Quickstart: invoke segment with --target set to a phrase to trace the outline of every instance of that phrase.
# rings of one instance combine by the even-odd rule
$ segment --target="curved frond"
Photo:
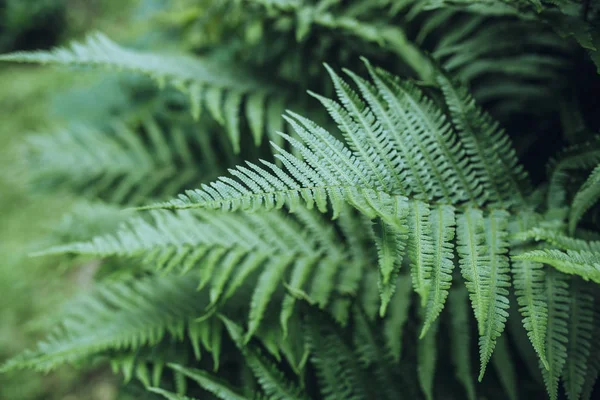
[[[117,282],[101,286],[93,293],[82,299],[76,299],[77,303],[70,308],[61,325],[46,339],[39,344],[35,350],[26,351],[3,366],[2,370],[30,368],[41,371],[49,371],[62,364],[78,362],[96,354],[112,349],[127,349],[156,344],[168,333],[177,338],[183,338],[187,327],[193,319],[201,315],[209,301],[204,294],[196,291],[196,284],[185,277],[163,276],[165,277],[151,277],[131,282]]]
[[[175,364],[169,364],[170,369],[177,371],[196,382],[205,390],[224,400],[244,400],[246,398],[239,389],[231,387],[228,383],[202,370],[188,368]]]
[[[576,193],[570,208],[569,219],[569,230],[571,233],[575,231],[575,228],[578,222],[589,208],[595,204],[600,198],[600,163],[599,163],[582,186],[577,193]]]
[[[260,138],[264,132],[256,132],[261,126],[255,122],[263,119],[266,114],[265,109],[268,105],[262,100],[263,107],[255,107],[261,102],[257,99],[276,96],[276,92],[267,84],[249,75],[244,71],[233,68],[231,64],[216,64],[213,59],[175,55],[167,55],[128,49],[120,46],[101,33],[89,35],[83,42],[74,42],[68,47],[45,51],[18,52],[0,55],[0,61],[46,64],[52,64],[77,67],[81,66],[107,70],[126,71],[148,76],[156,81],[162,87],[168,82],[190,97],[191,113],[197,119],[203,108],[209,110],[217,122],[224,125],[232,142],[235,151],[239,152],[240,131],[238,118],[242,101],[246,96],[253,99],[252,104],[246,107],[248,120],[253,122],[251,126],[255,138]]]
[[[101,197],[113,203],[139,204],[151,198],[169,197],[181,190],[197,177],[198,163],[189,155],[192,138],[179,129],[174,129],[167,133],[160,128],[156,121],[147,118],[138,128],[115,123],[113,128],[105,131],[88,126],[78,126],[57,131],[51,134],[40,134],[28,138],[29,166],[33,186],[42,189],[68,189],[92,197]]]
[[[570,297],[570,303],[568,325],[567,357],[562,376],[566,392],[569,399],[574,400],[579,399],[582,392],[589,361],[592,338],[594,327],[594,299],[587,284],[577,277],[572,277],[569,287]]]
[[[566,252],[554,249],[545,249],[543,250],[533,250],[511,257],[516,260],[537,262],[547,264],[566,274],[578,275],[586,280],[590,280],[600,284],[600,252],[566,250]]]
[[[549,365],[549,369],[542,368],[542,374],[546,388],[551,400],[556,400],[558,395],[558,385],[560,376],[562,375],[567,357],[568,329],[568,324],[570,309],[569,284],[567,276],[556,270],[549,270],[546,276],[546,299],[548,306],[548,314],[546,348],[546,357]]]

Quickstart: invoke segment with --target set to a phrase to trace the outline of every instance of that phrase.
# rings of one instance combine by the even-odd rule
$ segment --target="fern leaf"
[[[579,399],[582,392],[589,361],[591,344],[594,327],[594,300],[587,285],[576,277],[572,277],[569,287],[570,295],[570,303],[568,325],[567,359],[562,373],[562,377],[568,398],[572,400]]]
[[[512,257],[517,260],[538,262],[550,265],[562,272],[566,274],[577,275],[586,280],[590,280],[600,284],[600,253],[596,252],[567,250],[566,252],[554,249],[546,249],[544,250],[534,250]]]
[[[381,303],[379,311],[380,316],[384,316],[390,301],[396,289],[396,281],[404,254],[405,240],[405,236],[400,234],[384,222],[381,222],[381,238],[376,242],[379,256],[379,271],[380,271],[378,284],[380,295]]]
[[[567,276],[558,271],[550,269],[546,276],[546,296],[548,304],[548,314],[546,348],[546,355],[550,369],[542,369],[542,373],[548,394],[551,400],[556,400],[558,395],[558,383],[563,371],[567,357],[568,329],[568,324],[570,308],[569,288]]]
[[[573,233],[578,222],[588,209],[600,199],[600,165],[599,163],[576,194],[572,202],[569,217],[569,231]]]
[[[287,400],[306,399],[306,396],[301,389],[292,383],[287,381],[284,375],[276,366],[255,350],[250,349],[245,352],[245,357],[248,364],[263,390],[269,399],[278,400]]]
[[[76,300],[76,304],[64,319],[61,327],[54,332],[34,350],[28,351],[10,361],[3,366],[3,370],[30,368],[41,371],[49,371],[62,364],[79,362],[92,355],[111,349],[135,348],[147,344],[157,344],[168,331],[176,337],[182,337],[186,323],[201,314],[206,305],[205,296],[195,290],[195,283],[184,277],[164,276],[166,277],[151,277],[133,282],[117,282],[100,288],[85,298]],[[170,306],[177,303],[176,309]]]
[[[466,285],[477,322],[479,334],[484,335],[484,329],[485,315],[488,305],[488,300],[485,296],[488,283],[489,264],[489,260],[486,255],[483,214],[480,210],[472,209],[467,209],[457,217],[457,250],[459,257],[459,263]]]
[[[239,389],[232,387],[224,381],[204,371],[196,369],[186,368],[180,365],[174,364],[169,364],[170,369],[177,371],[196,382],[204,389],[215,395],[217,397],[224,400],[242,400],[246,398]]]
[[[356,307],[353,314],[354,318],[353,320],[355,328],[354,337],[355,350],[364,368],[373,372],[374,378],[378,386],[377,397],[379,398],[392,400],[398,398],[397,385],[397,379],[394,375],[393,370],[385,361],[385,355],[379,343],[378,337],[368,323],[363,312]]]
[[[548,362],[545,355],[546,332],[548,313],[546,302],[544,301],[546,274],[542,264],[533,262],[523,261],[513,261],[512,265],[513,283],[524,327],[531,342],[541,362],[545,369],[549,368]]]
[[[453,241],[455,233],[455,217],[454,208],[450,206],[440,206],[431,212],[429,223],[431,228],[433,251],[433,264],[426,307],[425,308],[425,320],[420,335],[421,338],[425,335],[431,325],[436,319],[443,309],[452,280],[452,272],[454,268],[454,264]]]
[[[508,315],[507,309],[509,308],[508,289],[510,285],[508,252],[507,231],[507,213],[500,211],[492,211],[486,222],[486,228],[489,263],[489,274],[485,295],[488,303],[485,309],[483,328],[483,332],[479,340],[481,360],[481,369],[479,377],[480,382],[483,377],[486,366],[493,352],[497,339],[503,332]]]
[[[537,241],[544,241],[556,248],[563,250],[569,250],[595,252],[600,252],[600,241],[591,241],[580,239],[566,235],[562,232],[550,229],[536,227],[516,235],[515,238],[525,241],[529,239],[533,239]]]
[[[492,201],[507,204],[516,198],[524,202],[523,188],[529,187],[526,174],[519,163],[508,136],[498,126],[487,113],[482,110],[465,88],[453,82],[443,74],[439,74],[437,80],[444,94],[452,120],[457,129],[459,138],[471,160],[473,169],[471,172],[481,184],[482,194],[477,193],[475,189],[471,189],[481,198],[489,197]]]
[[[429,222],[431,212],[428,206],[423,202],[416,201],[411,202],[408,221],[410,234],[407,253],[411,262],[411,272],[413,285],[415,290],[420,296],[422,305],[426,304],[428,293],[430,286],[430,279],[433,262],[433,253],[432,228]]]
[[[468,301],[468,291],[463,287],[458,287],[450,290],[449,299],[449,303],[451,319],[450,331],[452,363],[455,367],[455,373],[457,378],[464,388],[467,395],[467,400],[476,400],[476,394],[473,379],[470,351],[471,338],[470,338]]]
[[[311,257],[305,259],[297,260],[294,265],[291,275],[289,286],[292,292],[301,290],[303,286],[308,279],[310,274],[315,266],[315,262],[317,261],[317,257]],[[280,316],[280,320],[284,336],[285,338],[288,333],[288,322],[292,315],[296,299],[293,295],[289,294],[284,297],[282,309]]]
[[[347,202],[371,218],[378,216],[394,226],[400,227],[393,212],[397,204],[406,202],[408,194],[430,205],[438,200],[453,204],[480,204],[486,201],[478,187],[479,183],[472,185],[477,178],[470,170],[471,155],[466,153],[443,112],[414,85],[400,81],[386,72],[372,67],[367,63],[374,85],[354,77],[364,99],[355,92],[336,73],[331,72],[341,103],[316,95],[339,126],[348,147],[324,129],[306,118],[290,112],[285,118],[300,139],[281,133],[281,137],[292,146],[294,155],[273,143],[281,167],[262,160],[263,167],[253,164],[230,171],[239,181],[226,177],[196,190],[187,191],[176,200],[141,208],[210,208],[231,211],[281,208],[286,202],[293,211],[301,200],[310,208],[315,207],[324,213],[331,206],[335,218]],[[501,156],[513,157],[507,139],[503,139]]]
[[[248,322],[248,329],[245,340],[247,343],[257,330],[263,317],[269,301],[273,293],[279,285],[279,281],[281,280],[286,269],[292,260],[292,256],[288,256],[275,261],[272,265],[267,266],[259,278],[254,291],[250,305],[250,310]]]
[[[359,367],[357,358],[348,345],[336,330],[335,326],[329,321],[323,317],[311,314],[306,332],[309,345],[311,349],[311,362],[314,366],[323,398],[327,400],[344,399],[356,400],[369,398],[366,392],[364,377],[364,373]]]
[[[39,189],[66,189],[92,197],[100,197],[114,203],[138,204],[149,198],[149,193],[156,192],[163,196],[171,196],[189,183],[195,176],[199,164],[186,154],[192,144],[183,131],[175,129],[167,132],[161,130],[153,119],[146,119],[140,125],[116,123],[109,129],[101,130],[91,126],[81,125],[66,129],[58,130],[49,135],[35,135],[29,138],[29,166],[31,170],[32,183]],[[150,144],[144,143],[144,138],[138,130],[144,130],[149,137]]]
[[[268,95],[272,97],[274,92],[268,85],[228,65],[215,64],[212,60],[178,55],[163,55],[122,48],[100,32],[87,37],[82,43],[74,42],[67,48],[57,48],[51,51],[17,52],[0,56],[0,61],[63,65],[68,66],[81,66],[120,71],[128,71],[151,77],[162,87],[166,81],[189,95],[193,116],[198,117],[204,102],[216,121],[225,126],[230,137],[235,151],[239,151],[239,117],[241,100],[246,94],[266,97]],[[252,120],[254,130],[259,128],[255,111],[256,101],[252,106],[248,106],[248,118]]]
[[[151,392],[158,394],[162,396],[168,400],[196,400],[193,398],[177,394],[158,388],[154,387],[151,387],[147,389]]]
[[[600,163],[600,136],[597,135],[587,142],[569,147],[563,151],[557,159],[552,161],[550,165],[550,180],[548,190],[548,204],[549,208],[563,207],[565,204],[567,191],[566,184],[569,178],[568,170],[592,168]]]

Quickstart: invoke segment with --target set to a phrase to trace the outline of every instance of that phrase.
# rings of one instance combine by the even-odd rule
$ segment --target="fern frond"
[[[248,210],[280,208],[286,202],[293,209],[302,199],[310,207],[315,206],[325,212],[328,201],[337,217],[343,201],[349,203],[368,215],[389,218],[394,201],[403,202],[403,196],[426,200],[430,203],[440,200],[453,204],[478,203],[487,201],[485,192],[474,189],[482,185],[469,167],[471,160],[443,113],[412,84],[400,81],[386,72],[372,67],[367,63],[374,85],[354,77],[365,100],[364,104],[340,77],[332,73],[343,104],[318,96],[340,127],[349,148],[313,122],[291,112],[286,118],[301,140],[281,135],[296,151],[298,158],[275,144],[277,159],[283,164],[283,168],[262,160],[263,167],[249,163],[250,169],[241,166],[231,172],[240,182],[224,177],[218,181],[181,195],[175,200],[147,208],[220,208],[226,210]],[[505,136],[497,134],[502,144],[500,154],[510,158],[509,165],[519,171]],[[385,165],[395,167],[392,171],[386,171]]]
[[[388,306],[396,289],[396,282],[402,262],[404,254],[405,240],[405,236],[400,234],[384,222],[381,225],[381,239],[376,241],[379,259],[379,271],[380,271],[378,284],[381,301],[379,312],[380,316],[384,316]]]
[[[245,351],[245,359],[259,383],[269,399],[279,400],[296,399],[305,399],[307,398],[303,390],[287,380],[282,372],[264,356],[256,350],[249,349]]]
[[[549,367],[545,352],[546,334],[548,312],[545,300],[545,287],[546,275],[544,267],[541,263],[514,260],[513,256],[512,269],[513,283],[517,300],[522,317],[523,325],[532,344],[544,368],[548,369]]]
[[[432,227],[429,223],[431,211],[425,202],[415,201],[410,206],[408,220],[408,225],[410,234],[407,252],[410,260],[412,261],[411,270],[412,282],[416,293],[418,293],[421,299],[421,304],[425,305],[428,297],[428,293],[431,283],[430,281],[434,250],[432,236]]]
[[[242,400],[246,398],[239,389],[231,387],[228,383],[202,370],[188,368],[175,364],[168,364],[169,368],[179,372],[189,378],[198,383],[202,388],[218,397],[219,398],[225,400]]]
[[[550,180],[548,190],[548,206],[552,208],[565,206],[567,189],[566,184],[569,179],[568,171],[575,169],[583,169],[592,168],[600,163],[600,136],[596,135],[587,142],[571,146],[564,150],[556,159],[551,162],[549,167],[550,173]]]
[[[117,282],[102,286],[86,298],[78,300],[76,307],[72,307],[61,326],[37,346],[36,350],[30,350],[11,360],[3,366],[3,370],[28,368],[43,371],[51,371],[61,364],[78,362],[96,354],[112,349],[127,349],[156,344],[168,333],[177,338],[183,338],[186,327],[193,319],[202,314],[204,307],[208,304],[204,294],[197,292],[195,283],[184,277],[164,276],[166,277],[151,277],[131,282]]]
[[[255,123],[251,124],[255,139],[263,135],[255,130],[260,127],[255,121],[264,119],[265,109],[256,105],[266,104],[264,99],[276,96],[270,86],[229,65],[216,64],[213,60],[177,55],[164,55],[141,51],[127,49],[120,46],[101,33],[89,35],[83,42],[73,42],[69,47],[56,49],[49,51],[17,52],[0,56],[0,61],[92,67],[93,68],[132,72],[151,77],[162,87],[168,83],[190,96],[191,114],[198,119],[203,103],[216,120],[224,125],[232,142],[235,151],[239,152],[240,131],[238,118],[243,97],[254,98],[251,105],[247,104],[246,109],[250,114],[247,118]]]
[[[549,366],[549,369],[542,368],[542,373],[548,394],[551,400],[556,400],[558,395],[558,385],[559,379],[562,374],[567,357],[568,329],[568,324],[570,308],[569,288],[567,276],[556,270],[549,270],[546,276],[546,296],[548,307],[547,333],[546,342],[546,355]]]
[[[524,202],[524,189],[528,189],[530,185],[527,175],[523,168],[519,163],[509,137],[487,113],[480,108],[464,86],[454,82],[444,74],[439,74],[437,80],[443,92],[453,123],[457,130],[458,136],[471,160],[472,175],[477,177],[477,181],[481,183],[480,189],[493,203],[502,204],[509,204],[517,200]]]
[[[455,233],[455,210],[450,206],[441,206],[432,211],[428,222],[431,227],[433,250],[433,264],[430,281],[427,303],[425,307],[425,319],[420,335],[421,339],[426,334],[430,326],[436,319],[443,309],[452,281],[452,273],[455,265],[453,260],[454,256],[452,243]]]
[[[576,277],[572,277],[569,287],[570,297],[568,327],[567,357],[562,376],[565,388],[568,398],[572,400],[579,399],[582,392],[589,361],[593,330],[594,330],[594,300],[586,283]]]
[[[484,219],[481,211],[474,209],[467,209],[464,213],[459,215],[457,219],[457,249],[462,276],[464,277],[475,316],[477,321],[478,329],[480,335],[484,335],[484,323],[489,299],[485,298],[486,288],[488,284],[489,264],[489,260],[487,256],[485,247],[486,241],[484,230]]]
[[[149,391],[158,394],[162,396],[168,400],[194,400],[196,399],[190,397],[177,394],[158,388],[152,387],[146,389],[149,390]]]
[[[599,163],[575,195],[570,208],[569,219],[569,231],[573,233],[577,224],[586,211],[596,203],[600,198],[600,163]]]
[[[198,165],[189,155],[189,139],[182,130],[174,129],[168,133],[163,131],[153,119],[147,119],[139,127],[146,133],[147,139],[132,127],[117,122],[112,129],[104,131],[88,126],[78,126],[57,131],[49,135],[36,135],[28,138],[29,163],[33,185],[37,188],[66,188],[93,197],[99,196],[113,203],[139,204],[149,198],[158,196],[167,197],[176,193],[196,178]]]
[[[569,236],[557,230],[536,227],[517,234],[514,237],[520,240],[534,239],[536,241],[544,241],[556,248],[563,250],[585,251],[592,252],[600,252],[600,241],[589,241]]]
[[[358,364],[356,356],[338,333],[333,325],[318,316],[313,315],[308,322],[307,339],[311,349],[311,362],[315,367],[323,398],[327,400],[342,399],[356,400],[369,398],[366,392],[365,384],[363,380],[364,375]]]
[[[377,398],[393,400],[398,398],[397,379],[393,370],[389,364],[385,362],[386,358],[384,350],[379,343],[379,336],[369,324],[362,310],[356,307],[353,314],[355,351],[365,370],[371,371],[378,388],[377,393]]]
[[[481,360],[481,369],[478,381],[482,381],[486,366],[492,354],[497,339],[503,332],[508,315],[509,302],[508,298],[510,283],[509,271],[508,246],[506,228],[508,224],[506,212],[492,211],[486,222],[485,230],[487,238],[489,267],[489,272],[485,273],[487,282],[483,285],[486,291],[484,296],[487,300],[487,305],[485,309],[485,320],[482,333],[479,340]]]
[[[238,214],[219,214],[189,210],[176,213],[165,211],[152,211],[151,221],[138,217],[132,219],[116,233],[97,237],[89,241],[53,247],[39,254],[58,254],[71,253],[103,257],[113,256],[138,259],[147,267],[164,271],[179,270],[184,273],[193,270],[199,272],[199,289],[208,286],[210,301],[209,311],[231,298],[253,272],[260,270],[249,304],[247,341],[256,333],[276,290],[281,289],[287,278],[289,267],[294,264],[287,287],[292,292],[282,300],[280,319],[286,334],[287,323],[294,309],[295,301],[294,294],[307,292],[308,299],[323,308],[329,305],[333,293],[347,290],[348,283],[344,273],[337,277],[337,272],[348,266],[355,275],[356,261],[348,264],[348,250],[339,240],[333,230],[326,228],[320,215],[305,210],[297,209],[298,221],[287,217],[282,213]]]
[[[554,249],[545,249],[543,250],[534,250],[512,257],[516,260],[537,262],[547,264],[566,274],[578,275],[586,280],[590,280],[600,284],[600,253],[596,252],[567,250],[566,252]]]

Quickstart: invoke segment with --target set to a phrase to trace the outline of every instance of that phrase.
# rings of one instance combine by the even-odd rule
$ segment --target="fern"
[[[573,200],[570,211],[569,220],[569,229],[571,233],[573,233],[578,222],[589,208],[600,199],[600,190],[598,189],[600,186],[600,163],[592,172],[584,184],[576,194]]]
[[[128,71],[148,76],[156,81],[162,88],[168,82],[189,96],[192,115],[198,120],[203,108],[207,109],[216,120],[225,127],[235,152],[240,152],[240,131],[238,115],[242,100],[246,100],[245,108],[255,142],[259,144],[263,135],[262,122],[265,118],[267,105],[280,108],[280,100],[268,86],[247,74],[228,65],[216,64],[213,60],[177,55],[162,55],[122,48],[100,32],[87,37],[82,43],[74,42],[67,48],[57,48],[52,51],[18,52],[0,56],[0,61],[4,61],[89,67],[121,71]]]
[[[76,363],[92,355],[99,354],[109,349],[130,349],[145,345],[155,345],[168,333],[175,337],[182,337],[194,318],[201,314],[207,303],[204,295],[195,291],[195,284],[184,277],[152,277],[130,283],[118,282],[100,287],[96,293],[78,301],[77,306],[63,318],[62,326],[56,330],[34,350],[26,352],[5,364],[2,370],[30,368],[41,371],[49,371],[64,363]],[[170,304],[179,304],[175,310]]]
[[[567,250],[566,252],[554,249],[547,249],[545,250],[533,250],[514,257],[515,259],[520,260],[539,262],[551,265],[560,271],[567,274],[574,274],[580,276],[586,280],[591,280],[600,284],[600,254],[596,252]]]
[[[593,330],[593,321],[594,317],[593,298],[589,292],[589,288],[581,282],[582,281],[575,277],[571,279],[570,288],[571,295],[570,300],[569,319],[568,324],[569,336],[567,348],[567,358],[562,377],[565,383],[565,389],[569,399],[576,399],[580,398],[585,378],[585,374],[589,357]]]
[[[546,344],[546,355],[549,366],[547,370],[543,368],[542,373],[544,380],[550,399],[556,399],[558,395],[558,385],[567,357],[568,329],[568,320],[570,309],[570,299],[568,295],[568,282],[565,275],[557,271],[549,271],[547,275],[546,284],[546,288],[548,307],[547,333]]]

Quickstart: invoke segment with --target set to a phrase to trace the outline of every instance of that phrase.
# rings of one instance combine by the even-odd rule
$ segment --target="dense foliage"
[[[54,64],[86,79],[70,92],[50,90],[54,109],[49,128],[21,139],[23,161],[9,166],[42,206],[68,202],[66,214],[53,222],[49,233],[29,246],[33,260],[47,260],[50,276],[67,276],[73,269],[84,271],[85,281],[56,314],[44,311],[40,323],[48,334],[35,346],[6,361],[0,370],[14,378],[28,370],[47,372],[69,364],[84,370],[108,363],[126,382],[119,391],[134,398],[305,399],[439,399],[592,398],[600,369],[600,125],[600,3],[594,0],[197,0],[159,1],[132,1],[131,28],[119,30],[120,41],[98,31],[60,47],[0,54],[3,63]],[[10,279],[39,280],[43,275],[22,274]]]

